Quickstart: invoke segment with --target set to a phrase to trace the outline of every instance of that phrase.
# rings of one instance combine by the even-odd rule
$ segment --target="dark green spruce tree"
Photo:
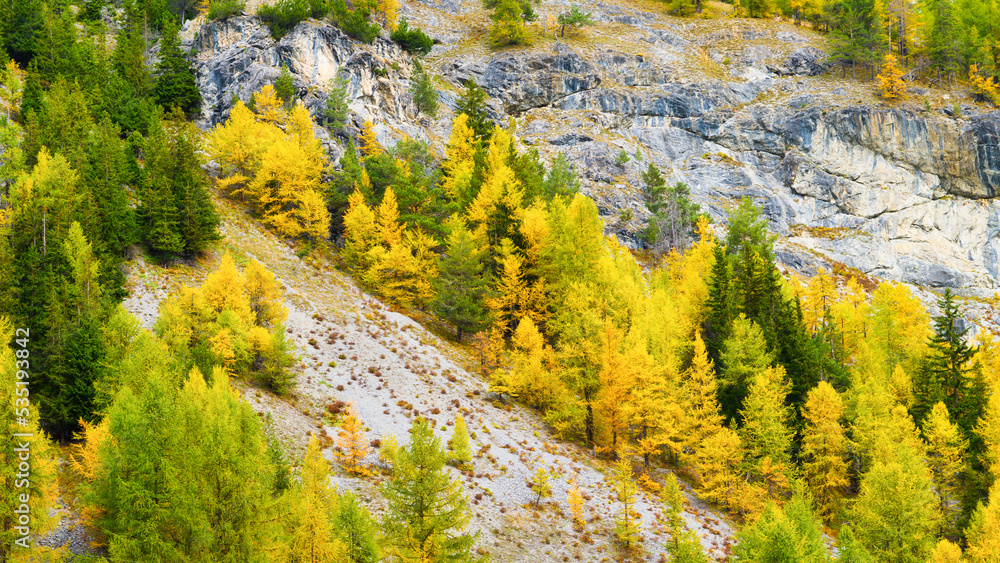
[[[962,318],[954,297],[949,287],[937,302],[940,312],[939,316],[934,317],[934,332],[928,343],[930,353],[914,379],[914,389],[915,401],[911,412],[917,424],[921,424],[937,402],[944,402],[954,422],[959,424],[968,439],[973,436],[972,430],[985,404],[983,385],[977,384],[972,362],[976,349],[968,344],[966,337],[969,329]]]
[[[475,243],[465,226],[457,223],[453,228],[448,240],[446,253],[439,262],[440,276],[433,282],[436,293],[435,298],[431,305],[432,310],[445,321],[455,326],[457,330],[457,338],[460,343],[464,333],[474,333],[486,328],[490,321],[489,312],[484,302],[489,288],[489,281],[483,274],[484,266],[483,253],[477,251]]]
[[[196,84],[191,65],[181,49],[177,26],[170,21],[165,27],[160,40],[159,58],[155,66],[154,75],[153,96],[156,102],[167,112],[174,107],[180,108],[184,114],[191,115],[200,110],[202,98]]]

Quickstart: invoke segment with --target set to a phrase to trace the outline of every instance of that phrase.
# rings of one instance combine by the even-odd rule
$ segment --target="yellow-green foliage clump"
[[[283,325],[288,313],[282,303],[282,295],[275,277],[259,262],[251,261],[242,272],[238,271],[232,257],[226,253],[218,270],[208,275],[201,288],[184,285],[162,303],[155,331],[183,361],[198,366],[206,373],[211,373],[211,365],[220,365],[232,375],[259,375],[265,384],[279,392],[286,392],[292,380],[288,372],[291,359]]]

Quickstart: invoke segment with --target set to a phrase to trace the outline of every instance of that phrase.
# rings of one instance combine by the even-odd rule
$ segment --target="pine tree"
[[[959,317],[958,307],[949,288],[937,304],[942,314],[934,318],[934,334],[928,343],[930,354],[914,381],[915,402],[913,408],[914,419],[920,424],[938,402],[943,402],[955,420],[962,420],[968,425],[962,430],[969,433],[974,420],[969,418],[963,410],[968,407],[967,401],[976,398],[968,396],[972,393],[971,378],[972,358],[976,350],[966,342],[965,336],[969,329]]]
[[[463,92],[456,104],[455,113],[457,117],[463,114],[467,116],[467,124],[475,134],[477,139],[485,141],[489,139],[493,129],[493,123],[489,116],[486,107],[487,93],[471,80],[466,82]]]
[[[294,86],[294,78],[286,64],[282,64],[279,76],[276,80],[274,86],[274,91],[276,96],[284,105],[286,109],[292,107],[293,99],[296,93]]]
[[[581,12],[577,6],[572,6],[569,12],[562,13],[557,17],[557,22],[560,26],[560,37],[565,37],[565,32],[567,25],[572,29],[578,29],[584,26],[594,25],[591,12]]]
[[[414,73],[410,90],[418,111],[427,115],[432,118],[436,118],[438,107],[438,95],[430,76],[426,72],[418,60],[414,60]]]
[[[841,499],[849,484],[847,476],[847,444],[840,421],[844,413],[843,402],[834,388],[827,381],[821,383],[809,393],[803,414],[806,424],[802,440],[802,463],[803,475],[815,496],[819,514],[826,522],[831,522],[838,515]]]
[[[449,442],[449,450],[454,459],[457,463],[459,468],[465,470],[471,470],[472,457],[469,440],[469,436],[463,415],[458,412],[455,419],[454,430],[452,438]]]
[[[365,437],[363,425],[356,415],[353,405],[349,405],[340,425],[340,429],[336,443],[341,450],[338,455],[345,470],[352,474],[363,476],[369,475],[369,470],[362,464],[371,451]]]
[[[431,303],[431,309],[444,320],[454,325],[457,330],[457,339],[461,344],[463,333],[481,331],[490,324],[489,313],[484,303],[489,289],[489,279],[484,273],[483,253],[477,250],[473,239],[461,220],[457,219],[452,224],[444,257],[438,260],[439,275],[432,283],[436,297]]]
[[[184,121],[183,117],[176,113],[169,120],[165,120],[154,126],[146,145],[146,160],[140,193],[140,203],[136,211],[146,242],[152,250],[167,258],[183,254],[191,255],[206,250],[210,243],[219,238],[218,229],[219,219],[213,207],[207,190],[208,180],[201,166],[200,148],[201,134],[195,126]]]
[[[169,21],[164,29],[160,39],[159,55],[154,72],[155,79],[153,91],[156,102],[168,111],[173,107],[178,107],[187,115],[191,115],[201,109],[202,98],[194,77],[190,63],[181,51],[177,25]]]
[[[425,419],[416,419],[411,429],[409,446],[399,450],[392,479],[383,489],[388,508],[382,524],[388,543],[388,557],[404,562],[432,563],[472,559],[471,549],[476,537],[463,533],[470,519],[465,498],[458,482],[451,480],[444,469],[446,458],[440,447],[440,441]]]
[[[538,506],[543,498],[548,498],[552,496],[552,488],[550,482],[550,475],[543,467],[539,467],[530,481],[527,483],[532,492],[536,494],[535,506]]]
[[[341,76],[329,80],[329,92],[323,112],[323,114],[327,127],[334,131],[340,130],[346,125],[350,110],[348,105],[347,90],[349,83],[347,79]]]

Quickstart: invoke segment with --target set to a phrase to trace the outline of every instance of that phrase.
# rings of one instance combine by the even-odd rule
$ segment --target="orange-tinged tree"
[[[620,437],[626,433],[629,421],[627,417],[628,407],[631,400],[631,392],[636,383],[635,373],[621,352],[621,347],[624,339],[620,330],[607,318],[599,334],[600,342],[600,370],[599,374],[600,390],[594,405],[596,413],[603,421],[611,435],[611,441],[608,447],[615,454],[618,450]]]
[[[338,436],[336,442],[341,451],[337,452],[337,456],[345,470],[354,475],[363,476],[370,475],[370,471],[362,464],[370,452],[370,448],[366,440],[363,426],[352,404],[348,408],[341,422]]]
[[[891,101],[904,98],[906,90],[905,84],[902,78],[903,72],[899,67],[895,55],[888,51],[884,58],[881,72],[877,75],[878,85],[877,89],[880,96],[886,100]]]

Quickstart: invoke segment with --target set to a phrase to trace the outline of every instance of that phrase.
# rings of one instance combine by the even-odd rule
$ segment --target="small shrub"
[[[409,28],[407,20],[404,16],[400,20],[397,28],[389,37],[398,44],[405,50],[411,53],[423,56],[428,54],[431,50],[433,45],[433,40],[428,36],[419,28]]]
[[[245,8],[245,3],[241,0],[218,0],[210,2],[207,17],[210,20],[222,20],[242,14]]]
[[[630,158],[626,151],[623,148],[618,155],[616,159],[616,166],[623,167],[630,159]]]
[[[311,17],[317,19],[324,18],[330,11],[329,5],[323,0],[279,0],[273,4],[260,6],[257,11],[257,15],[269,26],[273,39],[279,40],[301,22]]]
[[[344,0],[333,0],[330,9],[334,23],[347,34],[353,38],[368,44],[372,43],[377,36],[381,33],[381,29],[378,25],[373,23],[369,24],[368,19],[369,11],[360,9],[350,10],[347,6]]]

